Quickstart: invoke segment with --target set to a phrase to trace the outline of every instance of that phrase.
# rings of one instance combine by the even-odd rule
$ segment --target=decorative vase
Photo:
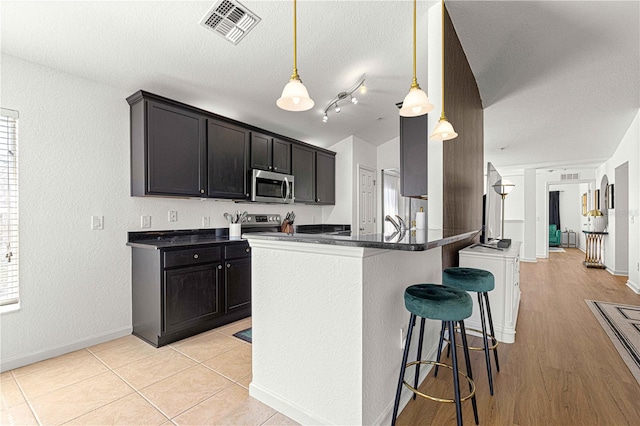
[[[588,229],[592,232],[604,232],[606,228],[607,222],[605,217],[601,211],[596,209],[593,209],[587,213],[589,224]]]

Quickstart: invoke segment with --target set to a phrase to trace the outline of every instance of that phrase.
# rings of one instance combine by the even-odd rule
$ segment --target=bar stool
[[[464,325],[464,319],[470,317],[472,312],[472,299],[466,291],[441,285],[431,284],[417,284],[407,287],[404,294],[405,307],[411,313],[409,323],[395,400],[392,421],[392,426],[395,425],[400,399],[403,384],[414,393],[413,397],[415,400],[416,395],[439,402],[455,403],[456,407],[457,425],[462,426],[462,417],[461,402],[471,398],[474,412],[475,423],[479,424],[473,379],[469,357],[467,340]],[[459,323],[464,351],[467,373],[466,375],[458,370],[458,363],[456,351],[452,351],[452,366],[438,362],[421,360],[425,321],[426,318],[445,322],[454,330],[455,323]],[[417,390],[420,364],[426,364],[440,366],[451,369],[453,374],[454,394],[454,399],[444,399],[425,394]],[[420,335],[416,361],[407,363],[413,329],[417,316],[421,317]],[[416,370],[413,387],[404,380],[406,368],[414,365],[416,366]],[[459,375],[463,376],[469,382],[469,394],[461,399],[460,392]],[[455,332],[450,339],[455,343]]]
[[[482,326],[483,346],[482,348],[473,347],[469,348],[472,350],[484,350],[489,383],[490,395],[494,395],[491,364],[489,350],[493,350],[496,365],[496,369],[499,373],[499,365],[497,348],[498,344],[495,335],[488,296],[488,292],[495,288],[495,280],[492,273],[482,269],[458,267],[447,268],[443,272],[443,284],[455,288],[470,292],[476,292],[477,294]],[[439,363],[440,359],[446,325],[444,321],[442,324],[437,360]],[[486,329],[485,308],[487,312],[490,334],[488,334]],[[436,367],[434,375],[437,377],[438,367]],[[492,344],[488,344],[488,338],[491,338]],[[450,328],[450,335],[454,334]],[[449,352],[451,344],[448,349]]]

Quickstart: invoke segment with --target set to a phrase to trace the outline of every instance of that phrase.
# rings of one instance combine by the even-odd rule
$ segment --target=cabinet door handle
[[[272,170],[272,166],[269,166],[269,170]]]
[[[318,202],[322,201],[318,198],[317,201]]]
[[[200,193],[204,193],[203,194],[206,192],[204,191],[206,190],[202,189],[201,188]]]
[[[193,255],[194,260],[195,259],[198,259],[199,257],[199,256],[197,253]]]
[[[229,268],[231,267],[231,264],[229,263],[227,263],[226,267]]]
[[[245,251],[245,252],[249,253],[250,252],[250,248],[246,248]]]
[[[244,194],[247,196],[245,197],[249,197],[249,193]]]
[[[274,167],[274,170],[278,170],[278,168],[276,167]]]
[[[217,269],[218,268],[220,271],[222,269],[222,265],[218,265]]]

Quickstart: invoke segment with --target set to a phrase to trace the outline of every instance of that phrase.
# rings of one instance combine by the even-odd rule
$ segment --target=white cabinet
[[[471,246],[459,251],[459,267],[477,268],[489,271],[495,276],[495,290],[488,292],[496,339],[501,342],[510,343],[515,342],[516,324],[520,299],[519,272],[519,257],[521,242],[513,241],[509,249],[499,250],[478,246]],[[467,327],[481,330],[481,325],[479,309],[477,301],[477,293],[470,293],[474,304],[472,317],[464,321]]]

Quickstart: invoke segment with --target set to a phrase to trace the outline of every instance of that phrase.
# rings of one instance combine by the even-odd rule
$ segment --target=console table
[[[608,232],[601,232],[583,231],[586,238],[586,252],[585,261],[582,263],[589,268],[597,268],[604,269],[606,267],[602,261],[602,252],[604,236],[608,234]]]
[[[561,246],[564,247],[577,247],[577,236],[575,232],[573,231],[562,231],[561,242]]]

